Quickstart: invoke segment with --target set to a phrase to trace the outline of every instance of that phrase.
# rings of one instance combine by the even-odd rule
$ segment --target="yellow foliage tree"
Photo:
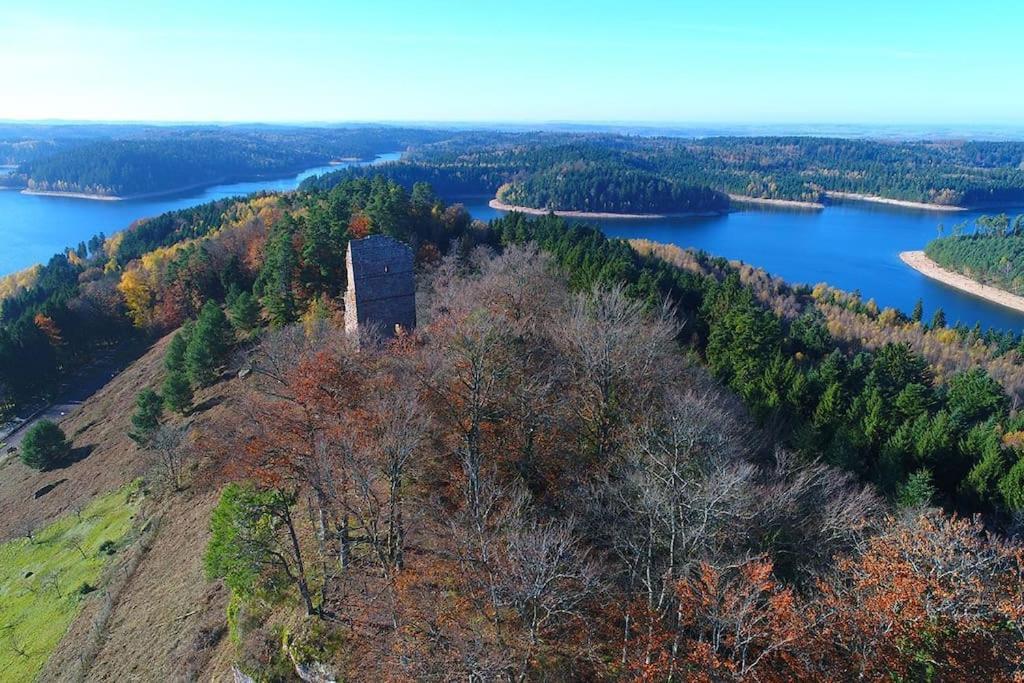
[[[153,315],[153,293],[145,274],[137,268],[133,268],[124,272],[117,286],[123,297],[130,316],[137,327],[146,327],[151,323]]]

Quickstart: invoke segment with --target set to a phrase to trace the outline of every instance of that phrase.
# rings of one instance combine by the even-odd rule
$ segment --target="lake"
[[[55,254],[100,232],[110,235],[125,228],[136,219],[194,206],[223,198],[263,191],[293,191],[304,178],[352,166],[396,160],[400,152],[379,155],[374,161],[343,163],[312,168],[292,176],[276,179],[217,185],[200,191],[138,200],[105,201],[60,197],[25,195],[13,190],[0,190],[0,276],[39,263],[44,263]],[[8,169],[0,169],[0,176]]]
[[[920,249],[935,236],[939,222],[948,228],[955,222],[977,218],[978,212],[943,214],[858,203],[835,204],[818,213],[754,209],[739,210],[722,216],[629,221],[625,220],[591,221],[613,237],[642,238],[694,248],[756,265],[793,283],[827,283],[846,290],[859,290],[865,300],[873,297],[880,307],[893,306],[909,312],[918,298],[924,299],[926,319],[938,306],[943,308],[950,323],[960,321],[1019,332],[1024,328],[1024,315],[976,298],[930,280],[903,264],[897,256],[903,250]],[[0,191],[0,275],[49,259],[55,253],[101,231],[109,235],[128,226],[134,220],[227,197],[261,191],[293,190],[304,178],[345,166],[317,167],[288,178],[213,186],[203,191],[182,196],[114,202],[23,195],[15,191]],[[465,203],[473,217],[485,220],[501,215],[480,198]],[[399,158],[399,153],[382,155],[370,164]]]
[[[818,212],[743,209],[721,216],[634,220],[609,220],[589,221],[614,238],[640,238],[704,250],[712,254],[737,259],[762,268],[792,283],[814,284],[823,282],[848,291],[859,290],[865,301],[873,297],[880,307],[892,306],[909,313],[918,298],[924,300],[926,321],[937,307],[942,307],[950,324],[958,321],[1020,332],[1024,327],[1024,314],[985,301],[928,279],[899,261],[900,251],[920,249],[937,235],[937,226],[944,223],[947,234],[954,223],[975,218],[983,212],[938,213],[859,203],[833,204]],[[481,199],[465,203],[473,216],[485,220],[502,215]]]

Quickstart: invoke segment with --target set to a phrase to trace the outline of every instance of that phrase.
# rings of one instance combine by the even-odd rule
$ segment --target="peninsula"
[[[604,212],[592,212],[572,210],[554,210],[507,204],[495,198],[489,201],[488,206],[493,209],[508,212],[517,212],[530,215],[542,216],[551,213],[561,217],[574,218],[609,219],[658,219],[665,218],[667,214],[647,214]]]
[[[950,205],[904,200],[859,193],[832,191],[826,191],[825,195],[830,199],[880,204],[905,208],[945,212],[962,212],[967,210],[965,207]]]
[[[769,207],[808,211],[819,211],[824,209],[825,205],[819,202],[813,202],[798,200],[767,198],[730,193],[728,196],[730,201],[734,203],[755,206]]]
[[[1024,313],[1024,297],[1016,295],[1001,289],[981,283],[966,276],[943,268],[929,258],[924,251],[905,251],[900,254],[901,260],[908,265],[927,277],[957,289],[999,305]]]

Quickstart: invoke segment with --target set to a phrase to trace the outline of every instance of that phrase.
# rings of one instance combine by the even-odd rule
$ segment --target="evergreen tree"
[[[165,351],[164,364],[168,372],[183,371],[185,366],[185,355],[192,326],[191,323],[187,323],[181,330],[174,335]]]
[[[187,377],[183,368],[167,372],[162,388],[164,404],[170,410],[184,415],[192,405],[193,393]]]
[[[946,328],[946,318],[944,312],[941,308],[937,308],[931,320],[930,328],[934,330]]]
[[[240,333],[248,333],[256,327],[259,321],[260,308],[258,303],[250,293],[246,292],[241,292],[233,299],[229,305],[229,314],[232,326]]]
[[[912,322],[919,323],[922,321],[923,315],[923,300],[919,298],[916,302],[913,309],[911,317]]]
[[[216,370],[224,362],[229,348],[231,329],[222,309],[212,301],[208,301],[203,307],[189,340],[185,354],[185,368],[188,378],[193,385],[200,387],[210,385],[216,378]]]
[[[936,492],[932,479],[931,472],[927,469],[923,468],[912,473],[901,487],[897,496],[897,501],[900,507],[910,508],[930,505]]]
[[[163,400],[152,388],[145,388],[137,395],[135,411],[131,418],[132,428],[128,434],[135,442],[141,445],[148,443],[153,434],[159,426],[162,414]]]
[[[1010,459],[1000,445],[998,431],[985,425],[978,425],[969,434],[962,447],[973,452],[978,452],[971,441],[982,440],[980,447],[981,456],[964,481],[961,492],[970,498],[968,502],[974,506],[983,505],[996,508],[1000,502],[1000,483],[1011,467]]]
[[[829,425],[836,424],[841,416],[843,407],[842,385],[838,382],[833,382],[827,387],[814,412],[812,420],[814,426],[820,429]]]
[[[21,443],[20,450],[20,457],[23,463],[36,470],[45,470],[53,468],[65,459],[70,451],[70,445],[60,427],[48,420],[41,420],[29,429]]]
[[[267,312],[272,327],[278,328],[296,320],[297,306],[293,290],[293,278],[298,264],[298,260],[293,243],[294,222],[287,216],[274,225],[265,248],[263,265],[256,283],[256,290]]]
[[[993,379],[980,367],[955,374],[947,383],[947,406],[957,419],[967,423],[981,421],[992,415],[1004,413],[1009,406],[1009,400],[1000,384]]]
[[[1000,481],[998,487],[1004,504],[1010,511],[1016,511],[1024,508],[1024,458],[1021,458],[1011,467],[1009,471]]]

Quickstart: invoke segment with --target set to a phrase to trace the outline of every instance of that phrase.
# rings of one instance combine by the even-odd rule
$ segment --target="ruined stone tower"
[[[348,245],[346,260],[348,282],[345,297],[345,328],[348,333],[353,334],[368,327],[375,327],[383,337],[393,337],[399,327],[408,331],[414,328],[416,323],[415,302],[415,287],[412,250],[405,244],[385,235],[373,235],[363,239],[351,240]]]

